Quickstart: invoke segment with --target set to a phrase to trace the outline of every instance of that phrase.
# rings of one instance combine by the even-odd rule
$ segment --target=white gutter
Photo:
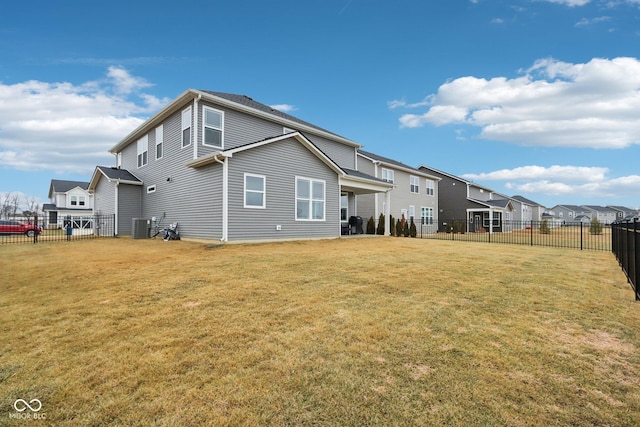
[[[224,242],[228,241],[228,157],[226,157],[221,161],[216,156],[213,158],[216,162],[221,164],[223,169],[222,196],[222,235],[220,241]]]

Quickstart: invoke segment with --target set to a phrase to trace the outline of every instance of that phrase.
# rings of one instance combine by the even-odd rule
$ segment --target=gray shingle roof
[[[127,170],[114,167],[100,166],[96,167],[110,179],[117,179],[126,181],[143,182],[136,177]]]
[[[81,181],[76,181],[60,180],[53,179],[51,182],[51,187],[54,192],[66,192],[74,188],[79,187],[85,190],[89,187],[89,182]]]
[[[320,131],[334,135],[341,138],[345,138],[335,133],[300,119],[296,117],[275,109],[267,105],[260,103],[245,95],[234,94],[228,93],[203,90],[200,91],[214,96],[225,99],[232,102],[264,112],[279,118],[295,122],[296,123],[316,129]]]
[[[541,206],[540,204],[524,197],[519,195],[511,196],[513,197],[511,198],[524,203],[535,206]]]

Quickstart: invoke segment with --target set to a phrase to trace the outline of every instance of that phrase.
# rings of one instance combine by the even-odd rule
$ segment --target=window
[[[203,132],[203,145],[204,145],[222,148],[223,144],[223,112],[207,107],[203,107],[203,113],[204,117],[203,124],[204,129]]]
[[[410,176],[410,192],[418,194],[419,192],[419,177],[415,176]]]
[[[182,111],[182,148],[189,146],[191,143],[191,107],[189,107]]]
[[[433,208],[429,207],[421,207],[421,224],[424,225],[432,225],[433,223]]]
[[[429,196],[434,196],[435,182],[427,179],[426,182],[426,194]]]
[[[409,214],[408,212],[409,217],[408,220],[414,220],[415,218],[415,206],[410,205],[409,208]]]
[[[156,185],[150,185],[148,186],[147,186],[146,190],[148,194],[153,193],[156,191]]]
[[[296,195],[296,220],[324,221],[325,217],[325,181],[296,177],[296,183],[295,187]]]
[[[85,206],[86,204],[86,200],[85,196],[81,196],[73,195],[71,196],[70,197],[70,205],[73,206]]]
[[[265,196],[266,190],[266,180],[265,176],[244,173],[244,208],[266,208],[266,200]]]
[[[159,125],[155,130],[156,160],[161,159],[163,156],[163,125]]]
[[[348,194],[346,193],[342,193],[341,195],[341,199],[340,220],[342,221],[347,221],[348,219]]]
[[[394,172],[395,171],[383,168],[382,169],[382,180],[390,183],[394,183]]]
[[[148,160],[148,135],[144,135],[146,136],[137,141],[137,164],[138,168],[139,168],[147,164]]]

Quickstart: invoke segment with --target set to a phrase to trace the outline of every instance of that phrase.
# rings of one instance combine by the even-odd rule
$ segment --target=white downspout
[[[115,207],[114,205],[115,211],[115,228],[114,226],[115,235],[119,234],[118,226],[119,222],[119,186],[120,182],[118,179],[115,184]]]
[[[226,156],[223,161],[219,160],[215,155],[214,160],[222,165],[223,170],[222,191],[222,235],[220,241],[224,242],[228,241],[228,159]]]

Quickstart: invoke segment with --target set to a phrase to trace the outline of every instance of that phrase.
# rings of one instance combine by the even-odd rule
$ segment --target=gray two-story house
[[[387,211],[397,219],[404,217],[407,221],[414,220],[415,224],[422,227],[421,233],[437,231],[438,205],[438,185],[440,178],[397,161],[368,151],[358,150],[358,170],[381,179],[394,185],[393,191],[390,192],[390,207],[388,207],[386,199],[379,194],[369,194],[356,197],[357,214],[367,218],[372,217],[377,221],[380,214]]]
[[[438,215],[439,231],[450,231],[454,223],[463,224],[463,230],[470,232],[494,232],[509,231],[515,208],[513,202],[507,197],[498,195],[493,190],[456,176],[427,166],[421,165],[418,169],[430,175],[440,178],[439,186]]]
[[[134,217],[154,219],[164,225],[178,222],[180,234],[185,237],[241,241],[339,237],[341,232],[341,197],[346,195],[347,203],[354,203],[356,197],[367,194],[376,194],[389,203],[392,184],[357,170],[357,153],[361,145],[351,140],[282,112],[242,95],[188,89],[110,149],[116,160],[116,167],[97,167],[88,188],[95,194],[94,204],[96,213],[116,215],[116,234],[131,234]]]

